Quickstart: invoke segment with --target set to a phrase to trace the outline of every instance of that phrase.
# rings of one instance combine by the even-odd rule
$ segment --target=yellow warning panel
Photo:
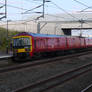
[[[25,52],[25,49],[18,49],[18,53]]]

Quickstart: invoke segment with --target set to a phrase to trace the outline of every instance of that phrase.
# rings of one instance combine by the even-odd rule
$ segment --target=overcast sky
[[[27,10],[29,10],[33,8],[42,4],[42,0],[7,0],[8,4],[7,11],[8,15],[7,16],[9,20],[19,20],[26,19],[28,17],[33,15],[34,14],[38,15],[38,16],[41,14],[32,13],[35,12],[42,12],[42,7],[39,8],[34,10],[35,11],[31,11],[30,14],[20,14],[26,11]],[[74,12],[72,13],[78,13],[77,11],[83,10],[84,9],[88,7],[86,6],[91,7],[92,5],[92,0],[79,0],[79,2],[81,2],[86,5],[83,5],[74,1],[75,0],[49,0],[52,2],[46,2],[45,5],[45,14],[55,14],[64,13],[66,12],[62,11],[63,10],[59,8],[62,8],[68,12],[70,13]],[[4,0],[0,0],[0,4],[1,6],[3,2],[4,4]],[[87,8],[87,12],[89,10],[92,10],[90,7],[88,10]],[[57,6],[54,5],[56,4]],[[17,8],[14,8],[15,7]],[[19,8],[21,9],[18,9]]]

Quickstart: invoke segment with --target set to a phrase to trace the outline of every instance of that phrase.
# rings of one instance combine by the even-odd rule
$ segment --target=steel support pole
[[[37,28],[37,33],[40,33],[40,23],[38,21]]]
[[[44,17],[45,9],[44,11],[45,7],[45,0],[43,0],[43,19]]]
[[[7,18],[7,0],[5,0],[5,18]]]
[[[80,37],[82,37],[82,30],[84,21],[81,19],[80,24],[81,22],[81,28],[80,33]]]
[[[7,21],[7,27],[6,38],[7,43],[6,41],[7,44],[6,45],[6,52],[8,55],[8,40],[9,42],[8,33],[8,19]]]

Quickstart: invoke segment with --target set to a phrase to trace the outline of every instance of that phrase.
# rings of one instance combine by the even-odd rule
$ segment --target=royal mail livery
[[[24,32],[20,33],[13,37],[13,58],[14,60],[21,59],[25,59],[30,58],[41,55],[45,55],[51,53],[56,53],[61,52],[61,53],[65,51],[72,50],[83,49],[87,48],[92,47],[92,38],[77,37],[71,36],[65,36],[53,35],[39,34],[33,33]]]

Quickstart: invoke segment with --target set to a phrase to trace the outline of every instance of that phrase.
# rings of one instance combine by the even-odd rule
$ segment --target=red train
[[[64,36],[52,35],[38,34],[32,33],[22,32],[24,33],[20,33],[13,37],[13,58],[16,59],[21,59],[28,58],[40,55],[45,55],[49,53],[57,52],[61,52],[69,50],[81,49],[85,48],[83,49],[87,48],[92,47],[92,38],[75,37],[71,36]]]

